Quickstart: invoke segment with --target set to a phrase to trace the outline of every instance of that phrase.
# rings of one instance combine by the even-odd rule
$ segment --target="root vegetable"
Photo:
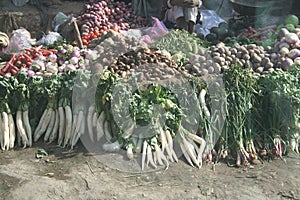
[[[2,112],[2,121],[3,133],[2,131],[3,137],[3,144],[2,149],[5,150],[9,150],[10,143],[9,140],[10,136],[9,138],[10,131],[9,128],[9,123],[8,114],[6,112]]]
[[[58,107],[59,119],[59,130],[58,141],[58,145],[61,146],[63,142],[65,129],[65,112],[63,108],[64,107],[59,106],[61,107]]]
[[[64,143],[63,147],[66,147],[69,143],[71,135],[72,127],[72,112],[71,107],[67,105],[67,106],[64,107],[65,113],[66,125],[65,132]],[[84,119],[80,119],[81,122]]]
[[[179,144],[182,152],[185,158],[189,164],[193,167],[194,167],[193,163],[188,153],[187,152],[187,151],[183,143],[181,141]]]
[[[79,126],[78,121],[78,114],[77,113],[73,113],[73,116],[72,121],[73,119],[72,124],[72,133],[73,133],[77,132],[75,131],[77,126]],[[78,127],[77,129],[79,129]]]
[[[104,111],[102,111],[97,120],[96,131],[97,137],[97,141],[98,141],[103,137],[104,133],[104,124],[105,116]]]
[[[28,140],[25,129],[23,124],[22,117],[22,111],[18,110],[16,114],[16,124],[18,131],[19,134],[23,144],[23,148],[25,148],[28,144],[29,143]]]
[[[148,167],[149,163],[152,167],[157,168],[156,164],[154,162],[152,154],[151,146],[149,144],[147,147],[147,162],[146,163],[147,167]]]
[[[50,143],[54,142],[57,138],[59,129],[59,124],[60,120],[59,118],[59,114],[58,110],[56,110],[55,115],[55,121],[52,132],[51,133],[49,139],[49,143]]]
[[[105,119],[104,126],[104,133],[106,137],[106,140],[109,141],[112,139],[112,135],[110,129],[109,122],[106,120]]]
[[[134,150],[135,153],[141,153],[142,148],[143,144],[144,138],[140,138],[139,136],[135,149]]]
[[[85,126],[86,122],[84,119],[85,119],[84,115],[83,113],[82,120],[80,123],[79,121],[77,122],[81,124],[80,125],[78,131],[79,132],[74,132],[72,137],[69,137],[72,139],[71,144],[71,149],[73,149],[73,148],[77,143],[81,136],[84,134],[86,125]],[[78,115],[78,118],[81,118],[81,115]]]
[[[53,110],[48,111],[50,112],[50,117],[49,124],[47,128],[46,132],[44,136],[44,142],[47,142],[49,139],[51,133],[53,129],[55,122],[56,118],[55,120],[55,111]]]
[[[2,118],[0,114],[0,141],[1,147],[0,145],[1,149],[4,149],[3,132],[3,128],[2,124],[3,124],[2,122]]]
[[[75,128],[73,133],[78,133],[80,131],[80,127],[81,127],[83,122],[81,121],[84,120],[84,114],[82,110],[80,110],[77,117],[77,121],[75,122],[76,124],[75,123]]]
[[[171,147],[172,146],[173,149],[173,145],[170,145],[169,145],[167,141],[167,137],[165,132],[161,127],[160,129],[161,141],[164,141],[165,145],[164,144],[164,149],[163,151],[163,146],[162,149],[162,154],[166,149],[166,152],[170,161],[173,162],[174,162],[173,156],[172,152]],[[163,144],[163,142],[160,143]]]
[[[28,140],[28,146],[31,147],[32,145],[33,140],[32,139],[32,131],[29,120],[29,115],[28,110],[26,110],[22,112],[22,117],[23,121],[27,136]]]
[[[202,89],[199,96],[201,106],[204,113],[207,118],[210,118],[210,113],[208,107],[207,108],[205,100],[206,90],[204,89]]]
[[[89,136],[91,141],[94,142],[93,124],[93,115],[95,112],[95,106],[91,105],[88,110],[87,121],[87,125]]]
[[[98,114],[97,112],[94,112],[92,118],[92,127],[95,128],[96,128],[97,124]]]
[[[167,141],[166,136],[163,129],[160,127],[159,128],[159,137],[161,144],[162,147],[161,148],[162,152],[164,152],[166,148],[167,144]]]
[[[53,109],[52,108],[48,108],[44,111],[47,113],[44,119],[43,120],[40,130],[34,135],[34,140],[35,142],[39,140],[39,139],[42,135],[43,134],[44,134],[46,130],[49,125],[49,123],[51,119]]]
[[[142,166],[141,165],[142,172],[144,170],[146,157],[148,144],[146,140],[143,142],[142,158],[141,164]]]
[[[15,143],[16,136],[15,125],[13,117],[11,113],[8,115],[9,125],[9,148],[13,148]],[[0,129],[2,129],[2,124],[0,124]],[[1,132],[0,134],[0,141],[1,139]]]
[[[132,146],[128,146],[127,149],[126,154],[127,152],[127,156],[129,160],[134,160],[134,157],[133,150]]]
[[[116,141],[112,143],[109,142],[104,144],[103,145],[102,147],[104,151],[111,152],[115,152],[120,150],[121,149],[121,145],[120,145],[119,141]]]
[[[199,168],[200,168],[199,161],[198,163],[196,152],[194,146],[188,141],[187,141],[186,137],[185,139],[183,135],[182,140],[182,142],[184,146],[187,151],[187,153],[190,157],[194,164]]]

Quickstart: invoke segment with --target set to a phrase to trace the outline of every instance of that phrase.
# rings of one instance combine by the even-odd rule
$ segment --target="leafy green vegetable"
[[[172,56],[172,57],[177,63],[180,66],[184,65],[188,60],[191,55],[197,54],[200,48],[207,48],[210,44],[206,41],[201,39],[195,35],[183,30],[171,30],[166,34],[153,42],[151,45],[152,48],[156,48],[160,50],[165,50],[169,52]]]

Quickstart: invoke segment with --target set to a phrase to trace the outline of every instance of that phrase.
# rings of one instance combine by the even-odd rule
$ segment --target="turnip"
[[[68,61],[73,65],[77,65],[79,60],[78,59],[77,57],[73,57]]]
[[[46,71],[52,73],[53,74],[58,73],[58,68],[56,62],[54,65],[52,62],[48,62],[46,65]]]
[[[287,55],[288,57],[294,60],[295,58],[300,57],[300,50],[298,49],[291,49]]]
[[[23,144],[23,148],[25,148],[28,144],[29,143],[28,140],[26,132],[24,126],[22,118],[22,111],[20,110],[18,110],[16,114],[16,124],[18,131],[19,134]]]
[[[298,42],[299,42],[299,36],[298,38],[297,34],[293,33],[287,33],[285,36],[285,42],[287,42],[289,44],[294,44]]]
[[[57,62],[57,58],[56,54],[52,53],[54,54],[49,55],[48,57],[48,61],[52,63],[56,63]]]
[[[35,72],[34,71],[29,69],[27,72],[29,77],[31,77],[35,75]]]

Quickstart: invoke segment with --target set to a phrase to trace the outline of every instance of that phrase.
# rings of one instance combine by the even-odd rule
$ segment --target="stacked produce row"
[[[113,1],[97,1],[87,4],[86,13],[79,16],[77,20],[82,20],[81,28],[83,37],[88,48],[81,49],[64,41],[58,41],[47,47],[42,46],[29,48],[11,56],[11,60],[1,69],[0,84],[1,97],[0,102],[1,122],[0,137],[2,150],[9,150],[16,146],[29,147],[39,140],[49,143],[54,142],[63,147],[73,148],[82,136],[88,136],[91,144],[100,145],[106,151],[115,151],[126,150],[128,158],[132,160],[141,155],[141,170],[163,166],[169,167],[170,162],[177,162],[181,154],[191,166],[201,167],[203,161],[216,162],[221,159],[233,160],[238,165],[252,163],[259,163],[261,159],[280,157],[291,151],[298,152],[300,140],[300,104],[299,29],[295,23],[293,29],[287,24],[281,26],[275,31],[276,37],[272,45],[244,44],[234,42],[230,44],[220,43],[213,45],[184,31],[173,30],[162,36],[148,46],[136,38],[119,34],[117,30],[130,28],[118,17],[119,7],[126,12],[126,6],[121,3],[114,4]],[[100,16],[96,16],[98,9],[106,11]],[[106,21],[107,15],[112,16],[110,24]],[[88,34],[103,30],[90,38]],[[132,15],[125,12],[124,20]]]

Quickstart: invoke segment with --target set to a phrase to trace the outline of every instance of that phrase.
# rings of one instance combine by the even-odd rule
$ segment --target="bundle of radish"
[[[26,71],[22,70],[17,74],[15,81],[13,98],[16,99],[13,101],[17,102],[16,111],[16,125],[18,133],[18,140],[19,138],[18,144],[24,143],[23,144],[24,149],[27,146],[31,147],[33,142],[32,137],[32,131],[29,119],[29,113],[30,97],[30,93],[28,85],[28,75]]]
[[[191,166],[195,166],[194,165],[199,168],[202,167],[202,158],[204,150],[206,146],[206,143],[204,139],[200,137],[185,130],[184,128],[180,127],[179,131],[180,137],[179,141],[180,140],[179,144],[184,156],[188,162]]]
[[[58,107],[59,123],[58,145],[60,146],[63,145],[64,147],[70,144],[72,131],[73,121],[72,106],[72,95],[74,84],[74,80],[76,76],[76,70],[71,70],[61,75],[60,83],[61,81],[61,87],[59,95]]]
[[[9,150],[9,149],[14,147],[15,140],[16,136],[14,119],[13,118],[9,104],[9,97],[11,94],[14,88],[12,86],[10,78],[0,76],[0,89],[2,92],[0,99],[0,139],[1,149],[4,150]],[[25,134],[24,141],[24,147],[26,147],[27,141],[27,137]]]
[[[70,137],[70,143],[72,149],[76,144],[81,136],[85,133],[86,127],[86,117],[87,115],[86,110],[88,109],[87,106],[88,101],[87,100],[88,88],[91,75],[89,71],[85,70],[77,70],[76,77],[74,80],[73,92],[72,101],[73,116],[72,129]]]
[[[47,142],[47,141],[51,142],[56,138],[58,130],[58,120],[59,122],[57,105],[58,103],[58,93],[60,84],[59,80],[59,75],[55,74],[53,74],[48,78],[44,78],[43,83],[44,89],[47,96],[48,103],[46,108],[42,115],[38,125],[35,130],[34,135],[34,140],[36,143],[43,134],[44,136],[44,141]]]
[[[121,149],[125,150],[129,160],[132,160],[141,153],[142,155],[141,169],[144,170],[161,166],[169,167],[170,162],[177,162],[178,158],[174,149],[174,142],[180,143],[183,139],[179,140],[175,139],[176,135],[183,131],[185,145],[191,144],[195,150],[194,154],[197,155],[198,161],[193,165],[202,166],[202,156],[206,142],[197,135],[191,135],[183,127],[181,122],[188,126],[188,122],[180,118],[186,114],[178,106],[178,100],[171,91],[170,87],[178,89],[178,83],[171,84],[166,88],[152,82],[144,82],[146,85],[139,86],[133,91],[132,85],[127,83],[135,80],[135,76],[123,78],[105,69],[98,83],[96,93],[96,110],[98,114],[97,127],[97,139],[105,138],[107,142],[103,146],[104,151],[115,151]],[[190,145],[188,149],[187,147],[181,150],[192,152]],[[162,112],[155,110],[160,108]],[[157,65],[157,69],[162,67]]]
[[[94,0],[85,4],[85,8],[83,12],[77,18],[78,23],[81,28],[82,34],[82,40],[84,45],[88,45],[92,39],[96,38],[103,33],[111,29],[116,31],[121,30],[126,30],[130,28],[136,28],[143,27],[148,24],[146,20],[141,19],[141,18],[134,15],[132,9],[131,4],[126,6],[125,2],[120,1],[106,0],[108,1],[100,0]]]
[[[98,123],[97,122],[99,115],[96,109],[96,102],[95,98],[88,98],[88,104],[87,102],[88,107],[88,111],[86,119],[88,121],[86,121],[89,137],[92,142],[94,142],[94,139],[97,133],[100,133],[101,131],[99,128],[100,122]],[[87,97],[94,97],[96,96],[97,86],[97,82],[99,79],[100,74],[92,74],[88,85],[90,87],[87,89]],[[97,141],[99,141],[101,137],[96,137],[97,139]],[[98,124],[98,129],[97,130],[97,126]]]

